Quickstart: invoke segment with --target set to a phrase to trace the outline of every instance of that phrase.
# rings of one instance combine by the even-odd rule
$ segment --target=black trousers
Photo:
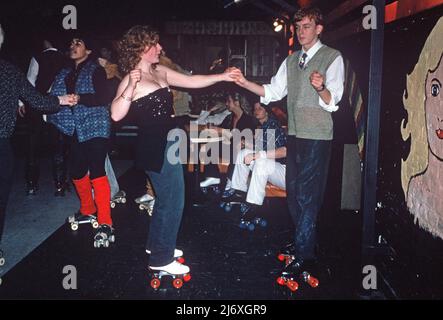
[[[83,178],[89,170],[90,179],[92,180],[106,175],[105,168],[105,160],[109,147],[109,138],[94,138],[80,143],[75,136],[72,141],[70,156],[70,168],[71,178],[75,180]]]
[[[0,138],[0,162],[1,166],[0,175],[0,242],[2,238],[4,222],[7,203],[12,183],[13,173],[13,154],[9,138]]]

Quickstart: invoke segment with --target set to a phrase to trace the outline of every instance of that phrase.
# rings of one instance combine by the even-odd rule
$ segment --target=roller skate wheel
[[[277,283],[282,286],[285,285],[285,281],[282,277],[278,277],[276,280]]]
[[[94,241],[94,248],[99,248],[99,243],[96,241]]]
[[[105,248],[106,246],[106,248],[109,247],[110,242],[108,241],[110,240],[106,239],[103,244]]]
[[[222,210],[224,208],[226,203],[224,202],[220,202],[219,206]]]
[[[224,208],[225,212],[231,212],[232,208],[233,207],[229,204],[226,204]]]
[[[239,228],[242,229],[246,229],[246,225],[242,220],[239,224]]]
[[[203,188],[201,189],[202,193],[206,195],[208,193],[208,189],[207,188]]]
[[[2,283],[2,278],[0,278],[0,286]]]
[[[307,282],[312,288],[315,288],[319,286],[319,280],[311,276],[309,276]]]
[[[95,230],[96,229],[99,227],[99,223],[97,221],[93,221],[95,222],[92,222],[92,226]]]
[[[0,266],[3,266],[5,263],[5,258],[0,258]]]
[[[126,202],[126,198],[122,198],[121,201],[122,204],[125,204]]]
[[[279,254],[277,257],[279,261],[283,262],[283,260],[284,262],[286,258],[284,254]]]
[[[289,289],[293,292],[297,291],[298,289],[298,283],[296,281],[292,280],[288,280],[286,284]]]
[[[154,289],[158,289],[160,287],[160,283],[161,283],[159,279],[155,278],[151,280],[150,283],[151,287]]]
[[[185,282],[189,282],[191,279],[191,275],[189,274],[185,274],[183,278],[183,279]]]
[[[221,191],[219,187],[215,187],[214,186],[213,191],[216,195],[218,195],[222,192]]]
[[[115,208],[116,206],[115,202],[112,201],[110,204],[111,209],[112,208]]]
[[[174,279],[172,285],[173,283],[174,288],[178,289],[182,287],[183,285],[183,280],[179,278],[175,278],[177,279]]]
[[[178,257],[176,261],[181,264],[184,264],[185,260],[183,257]]]
[[[252,232],[253,231],[255,230],[255,225],[251,223],[247,226],[247,229]]]
[[[261,222],[258,224],[262,227],[266,227],[267,225],[267,221],[263,219],[259,221]]]
[[[113,243],[115,242],[115,235],[111,235],[109,238],[109,241]]]
[[[71,229],[74,231],[78,230],[78,226],[79,228],[78,224],[74,223],[71,223]]]
[[[143,204],[139,204],[139,210],[144,210],[144,205]]]
[[[149,216],[152,216],[153,208],[148,208],[147,211]]]

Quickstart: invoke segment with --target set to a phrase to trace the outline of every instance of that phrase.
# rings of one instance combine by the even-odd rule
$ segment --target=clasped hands
[[[59,104],[65,106],[69,106],[71,107],[77,104],[80,100],[80,96],[76,94],[68,94],[66,95],[58,96],[59,102]]]

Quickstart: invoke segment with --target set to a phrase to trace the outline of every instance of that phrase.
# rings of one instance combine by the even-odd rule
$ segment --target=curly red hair
[[[154,46],[158,43],[159,39],[159,35],[157,31],[149,26],[143,25],[136,25],[129,29],[117,43],[117,47],[119,54],[119,63],[121,68],[124,73],[128,73],[135,68],[135,66],[139,63],[141,59],[141,55],[144,51],[146,47],[150,47]]]

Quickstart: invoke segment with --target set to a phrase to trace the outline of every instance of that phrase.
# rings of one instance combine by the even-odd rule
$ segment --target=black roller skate
[[[174,288],[179,289],[183,286],[184,282],[187,282],[191,280],[190,269],[189,267],[178,262],[174,260],[173,262],[165,266],[159,267],[149,267],[149,272],[151,280],[150,279],[150,284],[152,288],[157,290],[160,286],[162,277],[167,276],[172,278],[172,284]]]
[[[106,224],[103,224],[98,227],[96,235],[94,237],[94,247],[96,248],[100,248],[101,246],[105,247],[109,247],[110,243],[114,243],[115,241],[114,229],[110,226]]]
[[[70,223],[71,228],[74,232],[75,231],[77,230],[80,224],[90,223],[94,229],[98,228],[99,226],[96,215],[84,215],[79,212],[78,212],[73,215],[74,216],[69,216],[68,219],[68,223]]]
[[[293,292],[297,291],[299,287],[299,281],[306,283],[313,288],[317,288],[319,285],[319,280],[313,276],[315,272],[317,264],[315,260],[294,260],[284,268],[280,275],[277,279],[277,283],[282,286],[286,286]]]
[[[3,266],[5,263],[6,262],[3,251],[0,249],[0,266]]]
[[[183,256],[183,251],[179,249],[174,249],[174,259],[178,262],[182,264],[185,263],[185,260]],[[151,253],[152,252],[148,249],[146,249],[146,252],[149,256]]]
[[[235,204],[236,205],[241,205],[243,204],[245,200],[246,194],[245,192],[233,189],[229,189],[231,190],[225,190],[225,191],[221,199],[220,205],[219,206],[227,212],[231,212]]]
[[[119,203],[125,204],[126,202],[126,195],[125,191],[121,190],[120,190],[112,197],[111,202],[110,204],[111,208],[115,208],[116,204]]]
[[[280,249],[278,254],[277,257],[279,261],[284,262],[286,266],[290,264],[293,260],[294,261],[296,256],[295,251],[295,244],[293,243],[289,243],[284,247]]]
[[[240,205],[240,211],[242,215],[239,226],[241,229],[245,229],[250,231],[254,231],[256,227],[256,226],[265,227],[267,226],[267,221],[263,218],[259,217],[249,218],[252,217],[258,210],[258,205],[253,204],[246,202],[245,202]]]
[[[54,196],[58,197],[64,197],[68,188],[68,184],[65,182],[56,182],[55,185],[55,189]]]
[[[37,183],[32,181],[28,181],[26,185],[26,195],[36,195],[37,192],[39,188]]]
[[[200,183],[200,187],[202,192],[204,195],[208,195],[211,190],[215,195],[219,195],[221,193],[220,184],[220,179],[218,178],[209,177]]]

